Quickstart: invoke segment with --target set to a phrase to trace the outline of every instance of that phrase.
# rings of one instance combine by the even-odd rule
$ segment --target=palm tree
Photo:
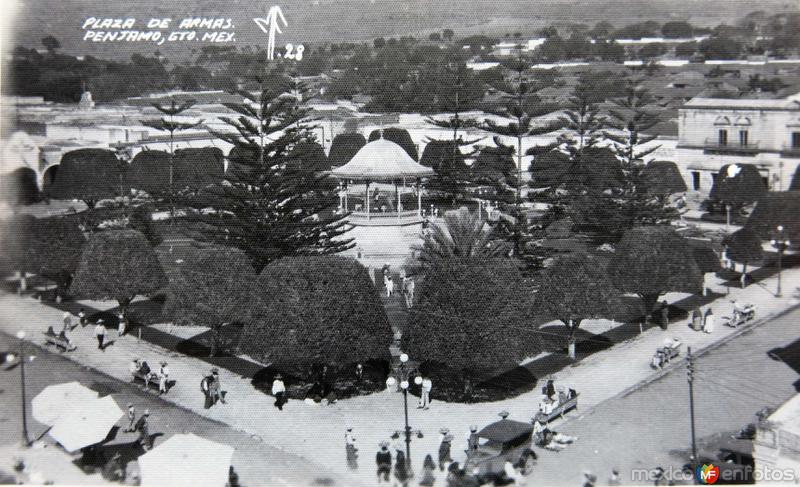
[[[511,245],[507,242],[494,238],[493,229],[481,219],[479,214],[470,212],[465,207],[456,211],[445,214],[443,223],[432,225],[425,236],[421,245],[412,247],[417,254],[415,264],[424,271],[440,260],[452,258],[474,257],[487,258],[508,256],[511,250]]]

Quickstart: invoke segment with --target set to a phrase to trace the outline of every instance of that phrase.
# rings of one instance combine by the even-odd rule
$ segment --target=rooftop
[[[356,179],[384,180],[405,177],[417,177],[434,175],[433,169],[421,165],[414,161],[402,147],[395,143],[381,138],[364,145],[348,163],[331,171],[330,174],[336,177]]]
[[[792,100],[791,97],[786,99],[731,99],[695,97],[682,106],[685,108],[706,108],[729,109],[750,109],[759,110],[763,109],[770,110],[796,110],[800,109],[800,100]]]
[[[781,430],[784,430],[796,435],[800,436],[800,393],[782,404],[768,419],[772,422],[778,424]]]

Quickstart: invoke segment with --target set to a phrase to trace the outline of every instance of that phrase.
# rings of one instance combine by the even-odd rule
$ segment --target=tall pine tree
[[[340,252],[353,246],[352,240],[344,237],[347,227],[342,215],[336,215],[337,197],[327,175],[298,163],[292,152],[299,145],[314,141],[308,122],[308,111],[300,102],[303,86],[297,82],[288,87],[258,79],[259,91],[255,94],[242,90],[234,92],[242,97],[242,102],[223,104],[226,108],[238,114],[236,118],[220,117],[233,131],[214,131],[215,136],[234,146],[230,155],[230,166],[225,180],[206,189],[188,203],[198,210],[193,216],[200,223],[199,238],[218,244],[242,249],[252,260],[257,273],[275,259],[287,256],[328,254]]]

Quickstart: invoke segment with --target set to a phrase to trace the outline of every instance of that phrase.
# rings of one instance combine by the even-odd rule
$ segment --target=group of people
[[[204,395],[204,408],[209,409],[218,402],[225,404],[225,391],[222,391],[221,387],[221,383],[219,375],[219,370],[216,368],[212,368],[209,374],[204,377],[201,381],[201,390]]]
[[[127,433],[138,433],[139,435],[138,441],[144,450],[152,449],[153,445],[153,439],[149,432],[149,420],[150,412],[146,409],[141,416],[137,420],[136,413],[136,409],[133,403],[128,403],[127,408],[128,427],[124,431]]]
[[[567,391],[563,386],[555,387],[553,380],[548,380],[543,390],[545,397],[539,402],[539,412],[545,415],[549,415],[560,406],[577,396],[577,391],[571,388]]]
[[[702,331],[709,334],[714,331],[715,321],[714,313],[709,306],[703,313],[699,308],[695,308],[692,313],[692,328],[698,331]]]
[[[400,273],[401,283],[401,292],[405,301],[406,307],[410,309],[413,305],[415,289],[415,281],[411,276],[407,275],[405,269],[402,269]],[[391,297],[394,293],[395,289],[395,283],[390,271],[390,267],[387,263],[382,269],[384,286],[387,297]]]
[[[138,377],[144,380],[146,390],[151,383],[157,383],[159,388],[159,394],[166,394],[168,391],[168,381],[170,374],[167,361],[160,361],[158,370],[152,370],[148,363],[141,359],[136,358],[129,364],[129,371],[134,378]]]
[[[534,443],[546,449],[554,451],[561,451],[568,445],[577,441],[578,437],[564,434],[551,430],[548,426],[547,416],[543,413],[539,413],[532,419],[533,427],[533,433]]]

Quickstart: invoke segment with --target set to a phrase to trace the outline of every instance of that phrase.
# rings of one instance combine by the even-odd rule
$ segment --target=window
[[[726,129],[720,129],[718,132],[718,145],[721,146],[726,146],[728,141],[728,133]]]
[[[791,147],[794,149],[800,149],[800,132],[793,132],[791,136]]]
[[[749,135],[747,130],[740,130],[739,133],[739,142],[740,146],[745,147],[748,145],[748,135]]]
[[[701,188],[701,175],[699,171],[694,171],[690,174],[692,174],[693,189],[698,192]]]

